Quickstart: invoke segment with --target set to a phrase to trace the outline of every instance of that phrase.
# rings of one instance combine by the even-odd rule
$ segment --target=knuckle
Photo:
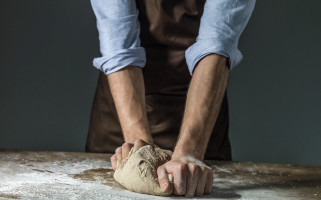
[[[164,167],[163,165],[162,165],[157,168],[157,172],[159,175],[162,171]]]
[[[122,151],[122,149],[123,148],[119,147],[115,150],[116,154],[118,153],[121,153]]]
[[[136,139],[135,142],[143,141],[141,139]]]
[[[131,144],[129,143],[124,143],[122,146],[122,148],[129,149],[131,148]]]
[[[210,174],[210,170],[206,168],[203,170],[202,169],[203,174],[206,174],[204,175]]]
[[[140,139],[136,139],[135,142],[135,143],[142,144],[144,142]]]
[[[211,170],[213,169],[207,166],[205,166],[205,170],[209,171],[213,171]]]
[[[213,170],[210,168],[205,168],[204,172],[206,172],[206,174],[211,175],[213,175]]]
[[[179,163],[177,167],[179,171],[184,172],[188,171],[187,170],[187,164],[185,163]]]
[[[136,147],[140,147],[144,146],[144,141],[140,139],[136,139],[134,144],[135,144]]]
[[[192,163],[189,167],[192,174],[197,174],[199,172],[200,168],[198,165],[193,164]]]

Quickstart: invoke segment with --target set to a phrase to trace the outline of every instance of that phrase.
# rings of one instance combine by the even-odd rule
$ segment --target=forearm
[[[203,160],[204,156],[210,136],[215,124],[226,89],[229,75],[229,70],[227,66],[225,57],[214,54],[210,54],[200,61],[195,69],[188,91],[185,110],[182,124],[178,141],[174,151],[173,158],[185,155],[189,155],[201,160]]]
[[[145,93],[144,82],[142,73],[142,69],[137,67],[126,67],[121,70],[111,74],[107,75],[108,80],[110,88],[115,104],[121,126],[125,141],[126,142],[133,142],[137,139],[141,139],[145,141],[152,142],[152,138],[150,132],[147,117],[145,102]]]

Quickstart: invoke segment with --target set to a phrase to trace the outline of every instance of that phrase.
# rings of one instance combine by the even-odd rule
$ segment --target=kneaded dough
[[[161,149],[157,147],[153,148],[152,146],[148,145],[142,147],[135,151],[133,147],[128,156],[117,168],[114,174],[115,180],[127,189],[135,192],[153,195],[164,196],[170,196],[173,192],[173,184],[170,184],[170,188],[167,192],[163,192],[160,187],[157,177],[157,169],[158,167],[171,159],[171,151]],[[169,175],[170,180],[173,178]]]

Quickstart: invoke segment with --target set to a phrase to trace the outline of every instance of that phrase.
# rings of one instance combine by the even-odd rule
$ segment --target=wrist
[[[204,126],[203,122],[205,121],[201,120],[196,120],[194,117],[194,121],[190,120],[188,116],[192,116],[190,115],[184,117],[184,121],[182,125],[177,143],[174,150],[174,155],[177,156],[187,155],[192,156],[200,160],[203,160],[207,146],[208,140],[209,140],[208,135],[210,135]]]
[[[203,160],[204,158],[205,151],[203,150],[204,148],[200,147],[203,145],[198,145],[195,140],[191,139],[186,139],[180,138],[177,143],[174,150],[172,157],[172,159],[176,159],[180,157],[186,156],[190,156],[195,158],[199,160]]]

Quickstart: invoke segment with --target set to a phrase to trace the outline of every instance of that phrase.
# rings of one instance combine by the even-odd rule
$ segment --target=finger
[[[205,187],[205,191],[204,189],[205,194],[209,194],[211,192],[213,181],[213,170],[211,169],[209,169],[209,173],[208,171]]]
[[[136,139],[138,140],[135,140],[134,145],[135,150],[136,150],[148,144],[149,143],[147,143],[140,139]]]
[[[122,146],[122,158],[125,159],[126,159],[133,145],[129,143],[124,143]]]
[[[117,163],[119,163],[119,165],[122,161],[122,148],[120,147],[118,147],[115,152],[116,154],[117,159]]]
[[[114,170],[116,170],[117,166],[117,158],[115,153],[111,158],[112,168]]]
[[[187,172],[188,168],[186,163],[182,163],[180,162],[175,164],[169,163],[171,164],[165,164],[165,167],[168,173],[173,175],[174,194],[177,195],[184,195],[186,191],[186,182]]]
[[[190,163],[188,164],[189,172],[187,179],[186,191],[185,195],[188,197],[193,197],[195,193],[198,182],[198,176],[200,169],[200,167],[199,166],[192,163]]]
[[[201,167],[201,169],[199,175],[198,183],[196,189],[195,195],[198,196],[202,196],[204,193],[206,180],[207,178],[208,171],[205,167]]]
[[[136,150],[142,147],[147,145],[151,145],[153,148],[158,146],[155,145],[155,144],[148,142],[146,142],[140,139],[136,139],[138,140],[135,140],[134,145],[134,149]]]
[[[159,166],[157,170],[158,180],[162,190],[165,192],[170,188],[170,183],[167,172],[164,166],[165,165],[160,165],[162,166]]]

